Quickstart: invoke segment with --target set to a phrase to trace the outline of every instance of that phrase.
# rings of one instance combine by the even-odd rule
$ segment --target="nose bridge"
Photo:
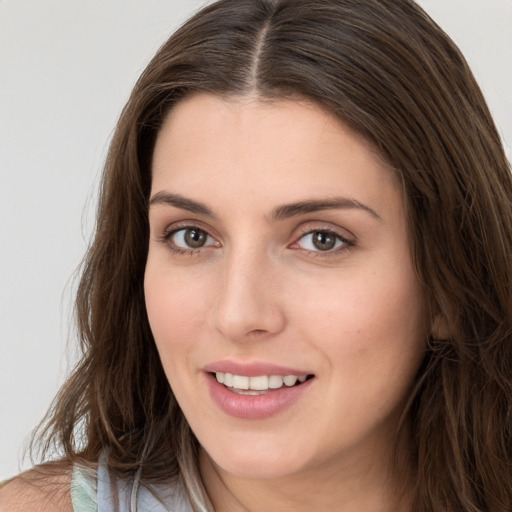
[[[219,280],[218,293],[213,314],[215,327],[226,337],[235,341],[242,341],[251,334],[260,333],[275,334],[281,330],[284,325],[284,313],[279,305],[278,296],[278,283],[275,279],[276,275],[275,262],[262,250],[257,250],[249,245],[232,250],[225,260]]]

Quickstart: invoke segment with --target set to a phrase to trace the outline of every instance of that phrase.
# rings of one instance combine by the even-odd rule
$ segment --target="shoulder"
[[[71,486],[72,472],[71,468],[56,468],[43,466],[31,470],[16,477],[0,488],[0,512],[73,512],[73,508],[70,490]]]

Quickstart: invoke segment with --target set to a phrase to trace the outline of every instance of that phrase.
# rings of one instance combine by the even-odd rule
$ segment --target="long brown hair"
[[[412,457],[417,467],[414,511],[482,511],[512,509],[512,181],[509,165],[483,96],[455,43],[411,0],[221,0],[202,9],[165,43],[140,77],[117,125],[104,171],[94,240],[85,260],[75,308],[84,357],[56,399],[39,439],[43,455],[56,445],[67,461],[93,465],[108,446],[110,470],[125,477],[139,471],[148,483],[182,474],[197,507],[202,498],[196,463],[197,445],[174,398],[159,360],[145,311],[143,281],[148,242],[148,200],[151,178],[151,159],[156,135],[168,111],[181,99],[197,90],[222,95],[257,94],[260,98],[303,97],[320,104],[369,141],[388,162],[403,185],[413,260],[428,297],[433,322],[442,318],[445,333],[434,332],[404,415],[412,432]]]

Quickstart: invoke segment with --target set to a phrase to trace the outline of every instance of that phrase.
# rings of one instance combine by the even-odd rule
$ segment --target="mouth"
[[[285,375],[262,375],[254,376],[238,375],[226,372],[210,372],[210,374],[218,383],[223,385],[228,390],[239,395],[258,396],[267,394],[288,388],[296,387],[301,385],[315,376],[312,374],[307,374],[295,375],[291,374]]]

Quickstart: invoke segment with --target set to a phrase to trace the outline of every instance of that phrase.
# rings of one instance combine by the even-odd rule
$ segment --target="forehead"
[[[154,150],[152,192],[169,189],[173,192],[197,195],[215,201],[216,197],[224,196],[230,200],[242,196],[260,201],[264,198],[282,202],[283,196],[288,200],[302,200],[303,196],[358,195],[366,202],[372,201],[380,205],[391,199],[397,201],[396,193],[383,195],[383,191],[396,192],[397,186],[394,175],[384,161],[362,137],[356,134],[335,117],[319,106],[309,101],[285,99],[266,101],[253,97],[237,97],[223,98],[209,94],[195,94],[177,104],[167,117],[159,133]]]
[[[206,145],[210,141],[214,143],[218,141],[214,136],[228,135],[233,141],[235,133],[238,137],[249,134],[255,143],[254,134],[270,130],[274,133],[281,132],[279,141],[283,140],[286,134],[287,140],[305,138],[309,141],[320,141],[325,135],[343,132],[348,134],[362,146],[365,146],[382,165],[386,165],[385,160],[371,143],[353,131],[337,117],[322,106],[312,101],[299,96],[282,98],[265,98],[255,94],[223,96],[206,93],[193,93],[177,103],[168,113],[157,138],[161,139],[163,133],[171,137],[185,149],[196,142],[189,136],[201,133],[208,136],[201,141]],[[303,131],[304,123],[310,127],[307,131]]]

